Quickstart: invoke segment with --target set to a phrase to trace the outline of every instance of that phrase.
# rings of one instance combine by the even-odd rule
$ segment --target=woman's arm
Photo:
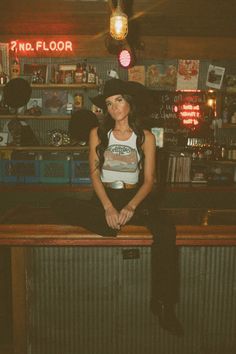
[[[126,207],[123,208],[120,213],[119,220],[120,224],[123,225],[133,216],[134,212],[137,207],[145,198],[152,190],[155,178],[156,149],[155,138],[153,134],[145,129],[145,139],[144,143],[142,147],[145,157],[144,162],[144,179],[143,183],[133,198],[129,202]]]
[[[99,165],[99,161],[96,150],[96,147],[99,143],[99,139],[97,133],[97,128],[93,128],[90,133],[89,146],[89,157],[90,175],[93,187],[104,208],[106,220],[109,226],[115,229],[119,229],[119,223],[118,218],[119,214],[117,210],[113,206],[106,192],[101,180],[100,175]]]

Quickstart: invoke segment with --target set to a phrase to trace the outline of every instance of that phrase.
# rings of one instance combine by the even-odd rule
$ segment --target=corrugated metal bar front
[[[180,302],[177,309],[178,315],[184,325],[186,335],[182,338],[177,338],[160,329],[157,319],[149,311],[150,285],[150,247],[131,248],[111,247],[88,247],[38,248],[34,247],[28,250],[28,272],[27,276],[29,329],[28,336],[28,354],[177,354],[216,354],[220,353],[235,354],[236,342],[235,335],[236,329],[236,247],[186,247],[180,249],[181,285]],[[131,259],[125,257],[131,253]]]

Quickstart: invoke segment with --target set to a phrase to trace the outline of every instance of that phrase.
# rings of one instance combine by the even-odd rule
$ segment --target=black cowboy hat
[[[30,85],[27,81],[22,78],[14,78],[16,79],[11,79],[4,87],[3,91],[3,95],[4,103],[13,108],[18,108],[23,106],[26,105],[30,98],[32,91],[32,89]]]
[[[80,110],[73,112],[70,120],[68,129],[71,139],[75,142],[83,142],[88,143],[89,137],[89,136],[91,129],[98,126],[98,119],[96,115],[92,111],[85,109],[80,109]]]
[[[103,93],[98,95],[94,97],[90,97],[90,99],[94,105],[104,110],[106,109],[106,99],[111,96],[119,94],[123,95],[126,94],[132,96],[135,101],[137,105],[143,104],[143,105],[147,106],[147,103],[151,103],[153,98],[152,91],[148,89],[140,83],[132,81],[126,81],[119,79],[113,78],[107,81],[106,81],[104,86]]]

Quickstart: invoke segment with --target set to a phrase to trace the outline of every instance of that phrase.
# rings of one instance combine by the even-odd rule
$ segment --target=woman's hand
[[[124,225],[131,219],[134,214],[134,208],[130,205],[129,204],[127,205],[120,211],[119,218],[119,223],[120,225]]]
[[[119,213],[112,205],[105,209],[105,215],[108,226],[114,229],[120,229],[119,217]]]

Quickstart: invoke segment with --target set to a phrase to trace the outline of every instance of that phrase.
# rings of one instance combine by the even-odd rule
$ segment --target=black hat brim
[[[9,106],[13,108],[18,108],[23,106],[27,104],[31,96],[32,90],[31,86],[30,85],[27,81],[22,78],[14,78],[16,79],[11,79],[5,86],[3,90],[3,94],[4,102]]]
[[[137,108],[140,113],[142,113],[151,114],[154,109],[154,103],[153,105],[154,99],[154,93],[152,90],[148,89],[143,85],[140,83],[133,81],[122,81],[123,83],[118,90],[116,87],[114,90],[110,90],[108,96],[108,93],[104,94],[100,94],[94,97],[90,97],[90,99],[94,105],[104,110],[106,110],[106,99],[111,96],[118,94],[126,94],[132,96],[135,102]]]
[[[100,94],[98,95],[93,97],[89,97],[92,103],[96,106],[102,109],[103,110],[107,109],[106,108],[105,100],[106,98],[104,95]]]

